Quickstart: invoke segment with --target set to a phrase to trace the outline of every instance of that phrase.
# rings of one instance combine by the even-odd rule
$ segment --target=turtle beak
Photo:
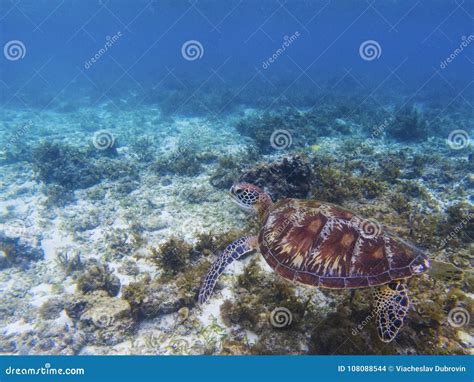
[[[230,195],[233,201],[240,205],[240,202],[236,194],[236,190],[234,184],[229,190]]]

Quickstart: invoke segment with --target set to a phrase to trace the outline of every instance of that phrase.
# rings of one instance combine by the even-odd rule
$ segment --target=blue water
[[[186,90],[190,97],[198,97],[211,89],[226,99],[223,105],[254,104],[256,98],[277,99],[287,98],[283,103],[312,106],[329,93],[350,91],[376,100],[395,92],[415,101],[426,99],[427,94],[436,94],[441,108],[452,102],[471,108],[473,69],[473,48],[468,46],[442,70],[442,64],[472,33],[474,5],[471,1],[235,1],[78,1],[55,1],[51,0],[27,1],[1,0],[1,45],[13,40],[22,41],[26,52],[24,58],[14,61],[0,60],[2,106],[14,105],[37,108],[55,108],[60,100],[66,99],[74,109],[74,103],[96,105],[108,99],[116,100],[134,95],[136,102],[145,103],[159,102],[157,94],[162,89]],[[188,40],[197,40],[201,45],[202,57],[192,61],[184,60],[180,49]],[[369,61],[360,58],[359,49],[362,43],[371,39],[378,43],[376,57]],[[118,39],[98,60],[86,70],[87,62],[106,44],[107,38],[120,33]],[[264,70],[264,63],[295,33],[300,34],[271,65]],[[304,100],[292,96],[305,94]]]

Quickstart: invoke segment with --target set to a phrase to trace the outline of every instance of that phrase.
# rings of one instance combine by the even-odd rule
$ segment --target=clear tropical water
[[[18,1],[0,0],[0,105],[0,352],[13,354],[459,354],[472,352],[472,274],[473,108],[473,3],[468,1],[294,1],[40,0]],[[378,341],[369,289],[332,291],[295,285],[276,275],[259,254],[234,262],[221,278],[209,304],[196,303],[201,281],[221,250],[238,237],[257,234],[261,223],[231,202],[227,189],[240,180],[259,185],[275,200],[285,198],[316,199],[341,206],[369,219],[370,229],[390,231],[424,250],[433,263],[432,272],[409,280],[410,310],[396,339],[388,344]]]

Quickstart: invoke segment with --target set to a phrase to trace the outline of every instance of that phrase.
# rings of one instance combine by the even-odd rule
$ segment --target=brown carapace
[[[421,251],[384,232],[377,222],[360,218],[351,212],[330,204],[309,200],[284,199],[272,205],[260,231],[258,238],[259,249],[266,261],[278,274],[287,279],[312,286],[335,289],[372,287],[386,284],[394,280],[404,279],[418,273],[425,266],[426,258]]]
[[[409,304],[406,287],[403,281],[411,276],[421,274],[429,268],[428,258],[421,250],[384,230],[380,224],[374,221],[362,218],[347,210],[334,205],[313,200],[285,199],[273,203],[268,195],[261,189],[250,184],[243,183],[231,187],[231,194],[235,202],[244,209],[255,209],[263,224],[257,237],[243,237],[228,246],[214,263],[205,278],[199,297],[201,303],[208,300],[219,276],[231,262],[251,251],[259,251],[270,266],[281,276],[291,281],[315,287],[335,289],[349,289],[374,287],[375,307],[379,337],[385,342],[390,342],[396,335],[408,310]]]

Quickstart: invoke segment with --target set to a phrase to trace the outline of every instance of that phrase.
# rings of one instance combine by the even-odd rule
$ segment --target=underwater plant
[[[83,269],[84,265],[81,259],[79,252],[75,252],[71,253],[71,254],[65,251],[63,253],[62,251],[57,253],[56,260],[57,265],[63,270],[66,276],[70,275],[75,272]]]
[[[184,241],[175,237],[172,237],[156,248],[150,248],[151,258],[163,271],[169,274],[175,274],[183,270],[189,263],[192,253],[192,246],[188,244]]]
[[[154,146],[154,142],[151,136],[141,136],[137,137],[130,143],[130,147],[133,153],[137,156],[139,160],[145,163],[151,162],[155,159]]]
[[[403,142],[423,140],[427,138],[430,132],[430,128],[422,113],[418,107],[412,104],[404,106],[396,111],[393,121],[389,125],[387,129],[387,134],[391,137]]]
[[[152,169],[160,175],[172,174],[176,174],[190,176],[198,175],[202,170],[202,166],[196,151],[188,147],[178,147],[176,150],[163,157],[159,157],[152,165]]]
[[[360,174],[354,175],[349,163],[344,163],[337,167],[330,157],[322,156],[316,156],[312,162],[313,184],[312,193],[316,199],[338,203],[344,203],[351,199],[362,198],[372,199],[382,194],[386,187],[385,182],[379,181],[369,174],[365,175]]]
[[[176,312],[184,306],[189,305],[194,303],[194,295],[192,299],[188,298],[180,293],[179,288],[170,278],[165,284],[162,279],[154,279],[153,281],[148,273],[141,277],[141,279],[135,282],[132,282],[122,288],[122,299],[126,300],[130,305],[134,316],[138,319],[149,318],[153,318],[163,314],[167,314]]]
[[[247,145],[236,154],[229,154],[219,157],[218,160],[217,166],[210,175],[210,184],[215,187],[221,189],[228,189],[243,172],[247,168],[249,168],[261,158],[261,156],[255,145]]]
[[[85,333],[87,343],[103,346],[111,346],[128,339],[133,332],[136,324],[130,305],[126,300],[118,298],[111,297],[104,291],[98,290],[88,294],[77,293],[69,297],[65,303],[65,308],[66,313],[74,322],[76,327]]]
[[[77,289],[85,294],[91,293],[98,290],[103,290],[110,296],[116,296],[120,290],[121,284],[119,279],[109,268],[107,264],[102,264],[97,261],[89,261],[82,272],[77,281]]]
[[[292,146],[294,140],[293,137],[296,126],[294,124],[295,121],[287,119],[286,115],[274,112],[272,113],[266,112],[261,116],[252,115],[242,119],[236,124],[236,130],[242,135],[247,136],[253,139],[255,145],[262,154],[266,154],[275,152],[274,144],[272,147],[272,135],[276,129],[286,132],[287,140],[286,148]],[[296,112],[292,110],[287,112],[290,113]],[[298,146],[300,145],[295,142],[294,146]]]
[[[239,177],[239,181],[251,183],[266,188],[271,195],[275,200],[287,197],[302,198],[307,196],[311,188],[312,174],[308,159],[301,155],[290,155],[278,159],[277,161],[268,163],[264,162],[250,169]]]
[[[44,252],[42,248],[38,247],[34,247],[28,243],[27,243],[20,237],[9,237],[0,231],[0,270],[14,266],[26,269],[30,267],[30,263],[44,258]]]
[[[44,141],[33,148],[33,167],[39,180],[46,184],[55,184],[63,187],[67,190],[73,190],[81,188],[86,188],[98,183],[101,178],[100,174],[88,158],[87,153],[69,145],[48,141]]]

